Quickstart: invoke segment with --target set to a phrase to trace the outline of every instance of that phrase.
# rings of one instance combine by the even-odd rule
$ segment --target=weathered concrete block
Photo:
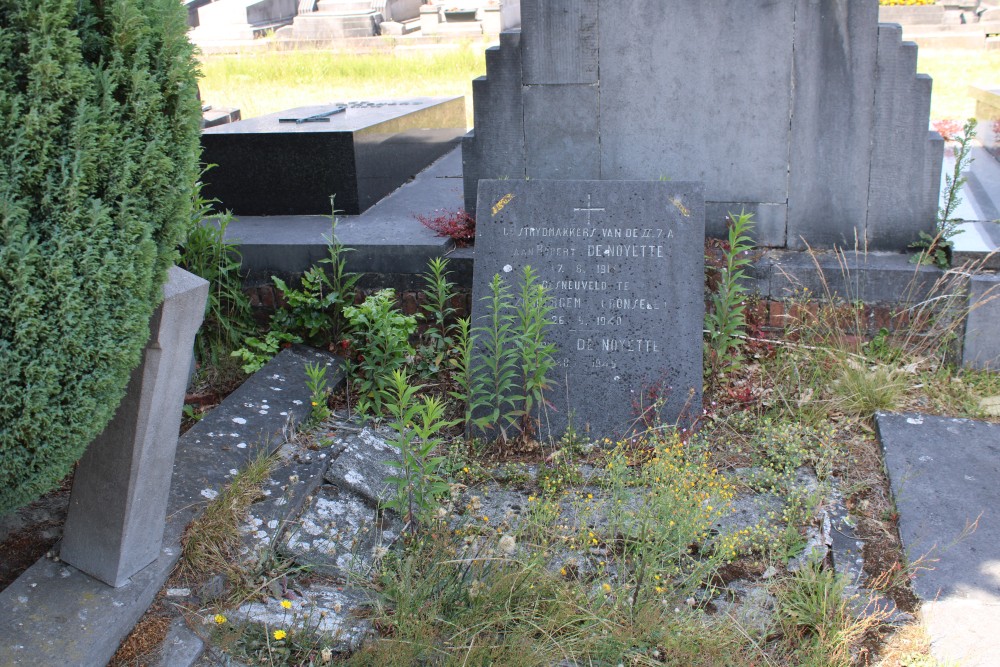
[[[795,3],[752,0],[726,3],[724,11],[709,3],[694,3],[683,0],[635,0],[622,9],[618,3],[602,3],[600,39],[601,74],[600,113],[601,179],[704,181],[707,202],[784,203],[787,199],[787,154],[789,138],[789,109],[792,81],[792,47]],[[639,21],[645,26],[663,26],[668,34],[637,40],[636,26]]]
[[[209,283],[201,278],[173,266],[164,289],[164,301],[151,320],[151,336],[142,364],[134,371],[125,397],[105,431],[91,444],[77,468],[60,556],[64,561],[116,588],[159,557],[185,389],[193,350],[194,337],[203,319]]]
[[[523,17],[524,63],[524,84],[593,84],[598,82],[598,0],[522,0],[521,11]]]
[[[872,92],[875,88],[878,5],[874,2],[844,2],[837,0],[797,0],[795,23],[795,44],[805,46],[794,50],[795,93],[793,101],[789,167],[789,193],[788,248],[803,249],[806,241],[814,247],[852,247],[855,236],[863,240],[868,200],[868,187],[874,119]]]
[[[902,42],[901,28],[894,24],[880,24],[878,33],[877,84],[875,99],[875,123],[865,240],[869,250],[896,250],[918,239],[920,230],[933,234],[935,213],[927,210],[928,199],[922,186],[919,190],[900,186],[907,183],[927,184],[929,179],[927,158],[928,144],[927,126],[929,115],[931,84],[929,77],[916,75],[917,45]]]
[[[966,367],[1000,369],[1000,276],[992,274],[973,276],[970,281],[969,307],[970,311],[967,320],[963,351],[963,363]]]
[[[599,106],[599,89],[591,85],[560,85],[556,86],[527,86],[524,93],[524,135],[526,174],[533,179],[574,179],[585,180],[601,178],[600,157],[601,152],[598,110]]]
[[[476,203],[476,191],[479,179],[511,178],[520,179],[525,177],[524,120],[524,109],[521,86],[521,54],[519,33],[503,33],[500,38],[499,46],[488,49],[486,55],[487,77],[476,79],[473,83],[474,97],[477,101],[474,107],[474,123],[477,131],[463,142],[464,194],[466,210],[474,214]]]

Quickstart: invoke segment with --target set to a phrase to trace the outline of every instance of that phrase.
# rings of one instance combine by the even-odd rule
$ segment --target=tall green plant
[[[161,289],[190,216],[198,168],[200,117],[193,49],[186,36],[185,12],[176,0],[37,0],[0,0],[0,369],[0,514],[31,501],[64,478],[87,446],[112,417],[149,335],[149,318],[162,297]]]
[[[368,297],[361,305],[345,307],[344,314],[352,326],[353,346],[358,358],[350,367],[350,375],[358,394],[358,411],[363,414],[381,414],[383,407],[383,396],[389,386],[393,372],[402,368],[404,364],[415,353],[408,339],[416,329],[416,318],[402,314],[396,309],[394,289],[383,289]]]
[[[746,326],[745,303],[747,288],[741,283],[746,278],[744,269],[752,262],[749,253],[754,246],[750,235],[753,225],[752,214],[743,211],[739,216],[730,216],[728,227],[728,242],[723,251],[723,265],[720,269],[717,285],[710,298],[710,304],[705,316],[706,375],[713,380],[726,371],[737,369],[741,364],[741,335]]]
[[[328,255],[303,274],[301,288],[293,288],[277,277],[271,278],[284,297],[285,304],[274,312],[270,328],[301,337],[306,342],[315,346],[323,346],[333,341],[339,341],[345,330],[344,308],[354,303],[355,287],[360,275],[346,271],[346,253],[350,251],[336,237],[337,218],[335,211],[332,217],[331,234],[327,246]]]
[[[522,398],[515,394],[519,356],[515,324],[514,301],[510,286],[496,273],[489,286],[489,294],[483,299],[486,303],[486,321],[473,329],[477,344],[478,353],[475,357],[478,361],[472,372],[472,377],[477,386],[471,393],[482,393],[483,414],[476,415],[476,423],[489,431],[495,430],[495,438],[505,443],[511,436],[511,428],[518,416],[517,411]]]
[[[545,403],[544,392],[550,385],[548,375],[554,366],[554,346],[545,340],[552,308],[549,295],[530,266],[525,266],[520,277],[520,289],[517,294],[501,275],[496,274],[490,284],[488,295],[483,298],[485,314],[460,349],[469,365],[459,365],[456,377],[466,399],[467,426],[473,433],[484,432],[504,444],[516,437],[525,442],[534,436],[541,409]]]
[[[551,385],[548,375],[555,366],[555,345],[546,341],[546,332],[550,324],[549,316],[553,309],[549,295],[538,280],[537,273],[529,266],[525,266],[522,275],[521,292],[516,314],[518,345],[520,360],[520,379],[519,394],[523,399],[523,404],[518,411],[521,437],[526,440],[534,436],[541,410],[545,403],[544,393]]]
[[[920,231],[920,239],[908,247],[920,249],[920,253],[913,258],[913,263],[933,265],[946,270],[950,264],[950,252],[953,245],[952,238],[959,233],[960,220],[953,217],[956,209],[962,202],[960,191],[967,181],[965,172],[974,160],[971,154],[972,142],[976,135],[977,120],[971,117],[964,125],[962,133],[957,138],[957,145],[955,149],[955,163],[952,173],[945,175],[945,192],[941,208],[939,209],[935,236]]]
[[[451,305],[455,295],[455,284],[448,279],[448,260],[444,258],[435,258],[430,261],[427,272],[423,276],[425,287],[423,291],[424,299],[419,318],[425,327],[421,335],[421,345],[418,352],[421,359],[421,369],[425,377],[435,376],[443,367],[454,343],[453,334],[455,308]]]
[[[450,487],[443,479],[439,472],[445,462],[445,456],[433,456],[434,451],[443,441],[439,435],[441,431],[452,424],[444,419],[445,409],[444,401],[435,396],[425,396],[418,402],[416,395],[422,387],[409,385],[406,373],[400,368],[393,370],[386,386],[381,391],[381,401],[386,407],[391,416],[390,427],[396,434],[389,442],[400,450],[401,461],[388,463],[399,468],[400,474],[387,479],[397,487],[397,496],[386,504],[397,511],[410,523],[411,529],[415,530],[419,521],[429,515],[438,497],[448,491]]]

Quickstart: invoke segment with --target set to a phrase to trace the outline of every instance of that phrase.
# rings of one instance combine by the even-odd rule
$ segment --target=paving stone
[[[205,646],[203,640],[193,631],[187,625],[183,618],[177,617],[172,622],[167,634],[160,647],[159,654],[151,667],[185,667],[193,664],[203,656]]]
[[[932,654],[940,660],[976,667],[995,665],[1000,651],[1000,522],[995,511],[1000,504],[1000,425],[970,420],[910,414],[876,414],[876,424],[885,455],[886,467],[899,515],[900,536],[911,563],[928,555],[930,568],[917,570],[913,589],[923,601],[920,614],[931,638]]]
[[[731,582],[723,593],[712,600],[716,608],[716,613],[730,618],[754,640],[762,640],[770,634],[775,626],[774,615],[777,602],[768,585],[739,580]]]
[[[325,479],[341,489],[358,495],[374,506],[382,506],[388,501],[395,497],[396,487],[387,478],[400,475],[400,468],[388,464],[392,462],[402,462],[402,456],[397,448],[387,442],[387,436],[366,427],[356,434],[351,434],[335,440],[335,445],[344,449],[326,471]]]
[[[403,527],[402,522],[391,513],[382,513],[369,505],[360,497],[326,484],[321,487],[303,514],[289,527],[282,549],[301,564],[311,566],[315,571],[338,577],[369,573],[378,560],[392,545],[401,533]]]
[[[272,472],[262,491],[263,499],[253,503],[239,529],[243,537],[244,549],[241,557],[249,567],[271,550],[277,538],[290,519],[298,516],[306,502],[322,482],[322,476],[332,457],[330,451],[322,450],[311,451],[297,444],[287,443],[278,450],[281,462]]]
[[[291,608],[285,610],[277,600],[271,599],[265,603],[255,602],[243,605],[231,615],[233,619],[263,624],[270,629],[294,629],[298,632],[309,632],[335,641],[332,647],[336,652],[347,652],[357,650],[373,629],[372,621],[361,617],[372,601],[370,596],[363,591],[347,587],[325,586],[313,586],[303,590],[301,597],[291,601]]]

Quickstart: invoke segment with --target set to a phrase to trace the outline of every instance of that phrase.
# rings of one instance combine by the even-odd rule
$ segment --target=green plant
[[[537,273],[529,266],[525,266],[523,271],[520,297],[517,302],[515,325],[520,368],[518,394],[523,404],[513,413],[518,416],[521,441],[530,440],[536,431],[536,425],[540,421],[542,409],[545,404],[544,393],[551,385],[548,375],[555,366],[555,345],[546,341],[546,332],[551,323],[549,315],[553,309],[549,295],[538,280]]]
[[[243,372],[249,375],[255,373],[259,370],[283,348],[295,344],[303,343],[300,337],[277,330],[271,330],[266,333],[263,338],[249,337],[245,339],[245,347],[235,350],[230,354],[243,362],[241,366]]]
[[[239,552],[243,545],[240,525],[252,505],[261,495],[263,487],[275,463],[275,458],[262,451],[246,465],[191,524],[182,537],[181,576],[199,578],[209,575],[224,574],[235,599],[241,599],[258,586],[256,574]]]
[[[933,236],[922,231],[919,239],[908,247],[922,249],[913,259],[916,264],[931,264],[946,270],[950,265],[950,254],[953,244],[951,240],[958,233],[961,220],[953,218],[954,212],[962,201],[959,193],[967,181],[965,173],[973,160],[971,153],[972,141],[976,135],[977,120],[971,117],[965,124],[961,133],[956,139],[957,143],[955,150],[955,165],[952,173],[945,176],[945,190],[943,204],[939,211],[936,223],[936,231]]]
[[[148,339],[150,317],[162,297],[162,288],[190,215],[198,169],[200,119],[193,49],[186,37],[185,12],[174,0],[135,1],[46,0],[36,3],[2,0],[0,10],[0,299],[0,514],[32,501],[64,479],[85,449],[112,418]]]
[[[193,217],[184,242],[180,249],[179,266],[207,280],[210,284],[203,325],[198,332],[195,344],[196,355],[200,363],[217,365],[243,345],[244,340],[254,329],[249,300],[242,288],[243,278],[240,274],[241,258],[238,244],[226,241],[225,235],[232,218],[230,213],[219,215],[215,224],[207,220],[213,215],[211,203],[201,198],[199,194],[196,198]]]
[[[752,214],[743,211],[739,216],[730,215],[728,223],[728,242],[723,249],[723,265],[719,270],[718,280],[710,298],[710,304],[705,316],[706,346],[706,377],[714,381],[724,373],[738,369],[741,364],[741,335],[746,326],[745,305],[747,289],[742,283],[746,278],[744,268],[752,262],[749,253],[754,245],[749,235],[753,227]]]
[[[894,409],[904,393],[906,386],[903,374],[897,369],[881,364],[870,366],[848,358],[845,363],[838,368],[832,389],[836,405],[844,412],[853,416],[865,418],[873,417],[875,412]]]
[[[444,258],[434,258],[429,262],[428,270],[423,276],[425,282],[424,301],[419,317],[424,327],[421,336],[421,343],[418,353],[422,375],[428,379],[438,374],[445,366],[445,361],[454,345],[453,332],[455,325],[453,321],[455,309],[451,304],[456,294],[454,283],[448,280],[448,260]]]
[[[460,318],[456,324],[455,342],[451,362],[453,370],[451,378],[459,389],[449,391],[449,395],[460,402],[463,418],[462,422],[468,435],[485,430],[490,422],[490,414],[485,414],[489,405],[484,381],[476,374],[473,364],[476,343],[475,336],[471,330],[471,322],[469,318]],[[473,453],[472,448],[473,439],[469,437],[468,442],[469,455]]]
[[[275,276],[271,278],[284,297],[284,305],[274,312],[270,325],[272,329],[296,335],[308,344],[319,347],[327,346],[331,341],[339,341],[344,332],[345,324],[344,308],[354,303],[355,287],[360,275],[346,271],[346,253],[350,251],[336,237],[337,218],[335,210],[331,218],[331,232],[327,246],[328,255],[305,272],[301,279],[301,288],[297,289],[288,286],[285,281]]]
[[[473,328],[479,360],[471,372],[473,385],[469,395],[476,398],[475,407],[482,408],[482,414],[473,414],[475,425],[489,431],[496,429],[497,439],[504,444],[510,437],[509,430],[516,419],[520,399],[515,393],[519,356],[513,308],[514,302],[510,287],[497,273],[489,285],[490,293],[483,299],[486,303],[486,323]]]
[[[328,403],[328,392],[326,376],[327,372],[327,366],[318,363],[306,363],[304,367],[307,377],[307,387],[310,392],[310,410],[308,424],[317,424],[329,418],[331,414]]]
[[[395,498],[385,504],[401,514],[415,532],[418,522],[430,515],[438,496],[448,491],[451,487],[442,478],[440,472],[446,460],[445,456],[433,456],[434,451],[443,442],[439,435],[443,429],[454,423],[444,420],[445,404],[439,397],[425,396],[418,402],[415,395],[422,387],[409,385],[407,376],[401,368],[393,370],[387,387],[379,390],[382,394],[381,400],[391,417],[390,427],[395,433],[395,437],[389,442],[401,452],[401,461],[388,463],[400,468],[400,475],[389,477],[388,481],[396,485],[397,493]]]
[[[478,326],[473,328],[468,350],[471,370],[459,373],[470,421],[465,422],[472,432],[490,432],[501,445],[516,440],[523,444],[531,442],[545,405],[544,392],[550,385],[548,375],[554,367],[554,346],[545,340],[550,322],[548,316],[552,309],[549,295],[530,266],[525,266],[520,277],[520,289],[517,296],[504,278],[497,274],[490,283],[489,294],[484,297],[485,313]]]
[[[416,318],[404,315],[396,309],[394,289],[383,289],[367,297],[361,305],[344,307],[344,314],[352,327],[352,345],[358,359],[349,367],[349,375],[358,394],[357,410],[362,414],[381,414],[383,407],[383,398],[387,389],[392,386],[392,374],[415,354],[408,337],[416,330]]]
[[[884,621],[887,612],[875,605],[870,605],[866,612],[856,616],[852,611],[850,597],[846,595],[846,578],[827,568],[820,562],[812,561],[791,576],[776,590],[778,619],[795,652],[796,664],[820,667],[848,667],[853,664],[853,651],[865,636]]]

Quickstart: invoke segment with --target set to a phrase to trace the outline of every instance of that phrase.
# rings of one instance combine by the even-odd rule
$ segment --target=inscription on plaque
[[[551,405],[541,422],[542,437],[560,437],[570,420],[577,431],[589,430],[590,437],[614,437],[638,430],[658,397],[663,400],[659,417],[670,422],[700,413],[702,368],[704,196],[700,183],[620,181],[480,181],[472,314],[475,322],[486,316],[483,298],[494,275],[499,274],[517,291],[522,268],[530,264],[548,291],[553,309],[547,338],[557,346],[553,386],[546,395]]]

